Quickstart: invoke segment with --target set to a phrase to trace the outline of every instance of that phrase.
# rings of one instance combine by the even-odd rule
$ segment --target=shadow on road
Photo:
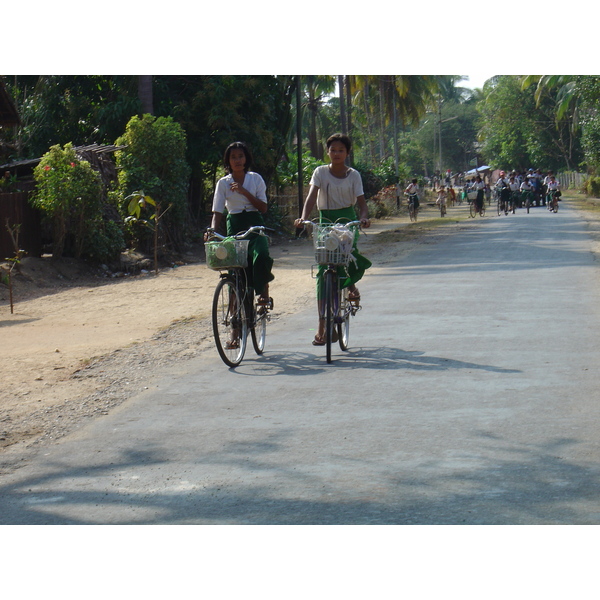
[[[285,374],[290,375],[316,375],[332,369],[362,369],[393,370],[404,369],[436,372],[462,369],[507,374],[522,373],[517,369],[509,369],[491,365],[466,362],[444,357],[427,356],[421,351],[409,351],[388,347],[362,347],[352,348],[345,352],[340,351],[335,347],[338,354],[334,354],[332,364],[327,364],[323,349],[318,355],[298,352],[272,352],[254,361],[248,360],[231,372],[241,375],[259,377]]]
[[[600,512],[577,512],[574,503],[596,505],[600,487],[597,467],[590,467],[560,458],[567,448],[578,443],[572,438],[549,439],[544,444],[515,446],[508,441],[482,431],[473,433],[488,456],[505,455],[506,445],[510,443],[512,459],[475,457],[452,461],[446,457],[433,455],[408,463],[401,471],[389,465],[385,456],[356,459],[346,463],[338,456],[339,468],[320,471],[318,456],[314,465],[291,467],[281,455],[294,432],[286,431],[275,442],[268,433],[264,442],[249,444],[229,443],[214,452],[195,455],[195,481],[188,471],[178,473],[176,464],[169,466],[168,453],[160,449],[123,451],[120,458],[92,466],[66,467],[56,464],[52,473],[0,487],[0,524],[287,524],[291,525],[312,524],[599,524]],[[255,474],[256,484],[238,483],[230,478],[222,483],[205,485],[206,475],[216,465],[226,473],[238,468]],[[131,474],[159,464],[166,470],[158,489],[144,489],[142,476],[136,489]],[[356,486],[348,488],[348,472],[357,470],[374,474]],[[277,486],[273,493],[272,478],[289,481],[288,490]]]

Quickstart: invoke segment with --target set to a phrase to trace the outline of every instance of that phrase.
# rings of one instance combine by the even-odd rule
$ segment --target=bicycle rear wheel
[[[237,366],[243,358],[247,342],[247,324],[244,304],[239,290],[232,279],[223,277],[216,287],[213,299],[212,316],[213,331],[216,345],[219,354],[224,363],[231,367]]]
[[[254,313],[253,326],[251,329],[251,336],[253,345],[255,352],[259,355],[264,352],[266,341],[266,331],[268,319],[269,318],[268,309],[264,306],[258,306],[255,304],[253,308]]]

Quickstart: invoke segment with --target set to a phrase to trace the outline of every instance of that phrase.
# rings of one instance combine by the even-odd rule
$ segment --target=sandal
[[[360,298],[360,293],[357,289],[356,291],[349,291],[348,294],[348,300],[353,301],[360,301],[361,297]]]
[[[239,338],[238,340],[228,341],[225,346],[225,350],[230,350],[239,349],[240,345]]]
[[[317,334],[313,340],[311,345],[318,346],[322,346],[326,345],[325,336],[321,337]],[[337,342],[339,338],[337,332],[334,328],[334,330],[332,333],[332,341],[333,343]]]

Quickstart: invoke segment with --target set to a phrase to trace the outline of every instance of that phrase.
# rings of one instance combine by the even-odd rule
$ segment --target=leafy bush
[[[53,236],[53,257],[58,258],[63,255],[67,243],[72,241],[72,251],[75,257],[93,254],[93,231],[102,226],[102,203],[100,178],[87,161],[82,161],[78,159],[71,143],[67,143],[62,149],[59,145],[52,146],[33,171],[38,188],[32,198],[32,204],[41,210],[44,218],[51,223]]]
[[[298,160],[297,153],[293,153],[286,158],[281,160],[276,169],[276,177],[277,183],[280,187],[293,186],[297,185],[298,181]],[[313,172],[318,167],[327,163],[313,157],[309,150],[303,152],[302,158],[303,176],[303,184],[308,185]]]
[[[600,198],[600,176],[595,176],[587,179],[584,184],[584,189],[586,194],[593,197]]]
[[[125,238],[122,228],[115,221],[109,220],[96,220],[90,230],[88,237],[89,240],[87,254],[90,258],[98,262],[105,263],[109,263],[116,259],[125,246]]]
[[[155,117],[147,114],[142,117],[133,117],[128,123],[125,134],[117,140],[117,144],[128,146],[115,154],[119,172],[119,181],[117,193],[120,214],[125,219],[128,215],[128,196],[138,190],[153,198],[162,211],[169,209],[162,223],[170,240],[178,245],[183,239],[183,228],[187,219],[187,193],[190,168],[185,159],[186,147],[186,136],[181,126],[170,117]],[[147,228],[139,225],[141,221],[132,223],[127,231],[133,243],[150,247],[152,243],[152,234]],[[151,214],[141,215],[149,219]]]

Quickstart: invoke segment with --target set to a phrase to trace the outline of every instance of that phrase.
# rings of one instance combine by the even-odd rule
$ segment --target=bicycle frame
[[[212,313],[213,331],[218,352],[222,360],[230,367],[235,367],[240,363],[244,356],[247,345],[248,332],[250,332],[254,348],[257,354],[262,354],[265,345],[266,325],[270,318],[269,311],[272,307],[272,302],[268,305],[262,305],[257,309],[254,300],[255,296],[254,289],[248,285],[247,267],[239,266],[223,267],[226,272],[221,272],[219,282],[215,290]],[[267,229],[263,226],[256,226],[243,233],[231,237],[235,239],[244,239],[252,233],[257,232],[262,236]],[[206,232],[211,240],[225,240],[226,236],[221,235],[210,229]]]
[[[337,340],[342,350],[348,350],[349,330],[349,317],[355,315],[360,308],[358,301],[349,300],[347,288],[340,288],[340,278],[338,272],[338,268],[345,268],[344,264],[330,263],[322,264],[318,265],[323,268],[322,274],[324,291],[323,297],[318,299],[319,318],[325,320],[325,341],[327,362],[332,363],[331,350],[336,332],[338,336]],[[360,226],[360,220],[343,224],[348,227]],[[314,225],[313,221],[305,221],[304,225]],[[319,275],[314,276],[314,270],[312,274],[313,278],[319,277]]]

